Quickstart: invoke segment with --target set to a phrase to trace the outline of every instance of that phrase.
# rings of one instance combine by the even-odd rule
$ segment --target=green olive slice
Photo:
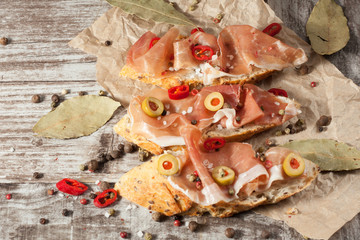
[[[219,92],[213,92],[208,95],[207,96],[204,101],[204,104],[207,109],[211,111],[217,111],[222,108],[222,107],[224,104],[224,99],[221,93]]]
[[[175,174],[179,172],[179,162],[177,158],[171,154],[164,154],[158,157],[158,165],[157,167],[158,171],[160,174],[170,176]]]
[[[152,117],[156,117],[160,116],[163,112],[164,110],[164,106],[162,102],[158,99],[153,97],[148,97],[144,99],[142,103],[142,109],[148,116]]]
[[[286,174],[287,175],[291,177],[296,177],[302,175],[305,169],[305,162],[301,156],[297,154],[293,153],[290,153],[285,159],[283,163],[283,169]]]
[[[224,166],[218,166],[214,168],[212,172],[212,176],[216,183],[220,184],[218,185],[223,185],[223,186],[232,184],[234,182],[235,178],[235,173],[231,168]]]

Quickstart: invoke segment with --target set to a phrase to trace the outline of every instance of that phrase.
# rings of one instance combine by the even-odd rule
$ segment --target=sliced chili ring
[[[65,179],[60,180],[56,185],[59,191],[72,195],[80,195],[84,193],[88,188],[87,186],[73,179],[67,178],[63,178]]]
[[[288,97],[288,95],[286,91],[282,89],[276,88],[272,88],[267,91],[269,92],[275,95],[275,96],[279,96]]]
[[[196,59],[202,61],[207,60],[211,60],[214,53],[213,49],[209,46],[199,45],[192,47],[192,54],[195,58]]]
[[[204,144],[204,148],[209,151],[214,150],[221,148],[225,145],[225,139],[223,138],[207,138],[209,139],[205,140]]]
[[[168,90],[168,94],[169,98],[173,100],[177,100],[185,98],[189,96],[189,86],[187,85],[183,85],[179,86],[176,86],[169,89]]]
[[[154,37],[156,38],[151,39],[149,46],[149,50],[150,49],[161,39],[158,37]]]
[[[274,36],[280,32],[282,28],[280,24],[278,23],[273,23],[271,24],[264,29],[263,32],[271,36]]]
[[[201,28],[199,27],[195,28],[191,30],[191,35],[198,31],[203,32],[205,31]]]
[[[98,195],[94,200],[94,205],[99,208],[103,208],[108,206],[115,202],[117,198],[117,194],[116,190],[112,189],[107,189]]]
[[[194,88],[193,90],[192,88],[191,94],[194,96],[199,93],[199,90]]]

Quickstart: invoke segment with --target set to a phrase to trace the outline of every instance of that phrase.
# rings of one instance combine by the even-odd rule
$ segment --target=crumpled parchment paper
[[[276,137],[277,143],[284,143],[290,139],[329,138],[346,142],[360,149],[360,88],[349,79],[345,78],[334,65],[312,51],[310,46],[289,29],[284,28],[276,37],[291,46],[303,48],[309,57],[308,65],[310,69],[310,74],[301,76],[292,68],[286,69],[263,81],[260,86],[265,89],[273,87],[279,87],[285,89],[290,97],[296,99],[302,106],[302,114],[298,117],[306,120],[307,127],[305,131],[295,134]],[[321,173],[312,185],[304,191],[275,205],[264,206],[256,209],[255,211],[278,220],[282,220],[306,237],[327,239],[360,211],[360,170],[335,173]],[[151,31],[161,36],[172,26],[164,23],[156,23],[142,20],[135,16],[126,14],[117,8],[112,8],[71,41],[69,45],[97,56],[97,79],[100,84],[124,105],[128,104],[132,97],[152,87],[141,82],[120,78],[118,74],[125,63],[126,53],[130,46],[145,32]],[[186,14],[196,25],[202,27],[205,31],[216,35],[224,26],[240,24],[247,24],[259,29],[263,29],[272,22],[282,22],[263,0],[216,1],[202,0],[195,11],[189,12],[191,1],[175,0],[175,7]],[[266,138],[274,137],[277,130],[285,128],[282,126],[258,135],[248,141],[254,145],[254,149],[264,142]],[[332,123],[325,132],[318,133],[315,123],[321,115],[332,115]],[[290,217],[285,212],[292,207],[298,208],[299,213]],[[215,24],[212,20],[219,13],[225,14],[220,24]],[[316,88],[309,86],[312,81],[318,83]],[[104,46],[107,40],[112,42],[112,46]],[[191,27],[180,27],[188,33]]]

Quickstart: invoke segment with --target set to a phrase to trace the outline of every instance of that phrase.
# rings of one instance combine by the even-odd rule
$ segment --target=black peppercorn
[[[115,159],[109,154],[106,155],[106,160],[109,161],[111,161]]]
[[[132,143],[128,142],[126,142],[124,146],[124,149],[125,153],[132,153],[134,150],[134,145]]]
[[[37,95],[33,95],[31,100],[33,103],[37,103],[41,102],[41,97],[40,96],[36,94]]]
[[[85,91],[81,91],[77,94],[80,96],[83,96],[87,94]]]
[[[39,179],[43,177],[43,174],[38,172],[34,172],[33,175],[33,176],[35,179]]]
[[[240,116],[236,116],[236,122],[240,122],[241,119]]]
[[[106,41],[105,42],[105,46],[109,46],[113,43],[112,42],[108,40]]]
[[[198,226],[198,223],[194,221],[191,221],[189,224],[189,229],[191,232],[195,232]]]
[[[174,221],[178,220],[181,221],[182,220],[182,216],[180,215],[174,215],[173,219],[174,217]]]
[[[94,193],[90,193],[89,197],[90,199],[94,199],[98,196]]]
[[[225,230],[225,234],[227,238],[233,238],[235,234],[235,230],[232,228],[228,228]]]
[[[164,215],[159,212],[155,212],[153,213],[152,214],[152,219],[157,222],[161,222],[163,217],[163,216]]]
[[[58,95],[56,94],[54,94],[54,96],[53,94],[51,98],[52,102],[58,103],[60,99]]]
[[[261,237],[260,235],[261,239],[269,239],[271,236],[270,232],[269,232],[265,230],[263,232],[262,230]]]
[[[102,181],[99,186],[100,190],[103,191],[104,191],[111,188],[109,183],[105,181]]]
[[[92,160],[87,164],[88,166],[88,170],[94,172],[92,171],[96,171],[97,170],[99,166],[98,161],[94,160]]]
[[[65,209],[62,210],[62,215],[64,216],[68,216],[69,214],[69,210]]]
[[[196,125],[197,123],[197,119],[196,121],[195,119],[191,121],[192,126],[193,125]]]
[[[316,124],[318,127],[323,126],[327,126],[331,123],[332,117],[330,116],[326,116],[324,115],[320,117],[316,123]]]
[[[47,223],[47,219],[43,218],[40,218],[40,224],[44,224],[43,225]]]
[[[121,154],[125,153],[124,152],[124,145],[125,144],[121,143],[117,146],[119,147],[117,147]]]
[[[114,150],[110,152],[111,157],[115,159],[119,158],[121,155],[120,151],[118,150]]]
[[[167,111],[165,109],[161,114],[162,116],[166,116]]]

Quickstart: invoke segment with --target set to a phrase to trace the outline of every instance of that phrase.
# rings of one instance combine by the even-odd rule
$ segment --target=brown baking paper
[[[360,148],[360,89],[351,80],[344,77],[336,67],[322,57],[312,52],[310,46],[299,38],[294,32],[285,27],[276,37],[291,46],[303,48],[309,57],[308,65],[311,73],[303,76],[298,75],[294,69],[290,68],[276,74],[259,84],[263,88],[279,87],[285,89],[290,97],[296,99],[302,106],[302,113],[299,117],[306,120],[307,129],[299,133],[275,138],[278,143],[284,143],[290,139],[329,138],[345,142]],[[256,208],[257,212],[276,219],[282,220],[306,237],[327,239],[360,211],[360,170],[336,173],[321,173],[313,185],[304,191],[278,204]],[[92,26],[86,29],[70,42],[71,46],[97,56],[97,81],[123,104],[127,104],[132,97],[151,87],[139,81],[121,79],[117,76],[125,62],[127,50],[143,34],[149,30],[161,36],[172,26],[164,23],[156,23],[142,20],[135,16],[126,14],[117,8],[112,8],[95,22]],[[195,11],[188,11],[191,1],[177,0],[175,7],[186,14],[196,25],[202,27],[205,31],[216,35],[226,25],[247,24],[259,29],[265,28],[269,23],[281,21],[269,7],[266,3],[260,0],[218,1],[202,0]],[[315,122],[322,115],[332,115],[332,123],[325,132],[317,133]],[[273,137],[276,131],[285,127],[279,127],[256,136],[249,141],[255,148],[264,142],[266,138]],[[223,13],[224,17],[219,24],[214,24],[212,20],[218,13]],[[299,213],[290,217],[285,212],[292,207],[297,208]],[[181,27],[185,34],[192,27]],[[317,83],[317,87],[313,88],[309,85],[313,81]],[[104,46],[107,40],[112,42],[112,46]]]

